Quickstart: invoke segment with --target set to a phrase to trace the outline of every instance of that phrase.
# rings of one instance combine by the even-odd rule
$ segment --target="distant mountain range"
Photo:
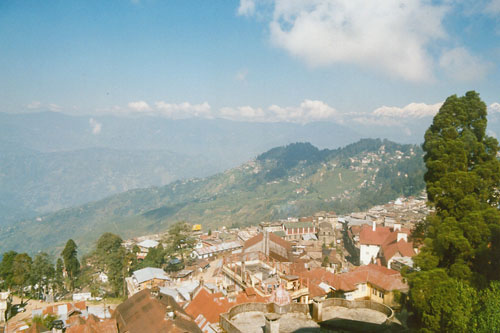
[[[218,119],[211,120],[201,119],[174,120],[147,116],[135,118],[111,116],[96,117],[73,116],[52,112],[13,114],[0,113],[0,226],[11,225],[20,220],[96,200],[131,189],[165,185],[175,180],[208,176],[236,166],[255,157],[261,152],[277,146],[299,141],[307,141],[323,148],[335,148],[360,139],[360,134],[341,126],[331,123],[312,123],[305,125],[286,123],[256,123],[240,122]]]
[[[201,223],[205,229],[221,226],[240,226],[252,224],[265,220],[307,215],[319,210],[334,210],[341,213],[363,209],[375,204],[384,203],[401,195],[412,195],[420,193],[424,187],[423,175],[425,169],[422,159],[422,149],[415,145],[401,145],[385,140],[365,139],[338,149],[319,149],[309,143],[297,143],[272,149],[247,163],[210,177],[176,181],[166,186],[132,190],[97,201],[20,222],[0,229],[0,253],[12,249],[20,251],[36,252],[40,250],[59,251],[68,238],[73,238],[84,252],[88,250],[101,233],[108,231],[118,234],[125,238],[164,230],[175,221],[184,220],[194,223]]]

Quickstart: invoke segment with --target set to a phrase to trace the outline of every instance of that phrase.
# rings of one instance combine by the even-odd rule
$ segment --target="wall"
[[[367,265],[371,263],[372,258],[376,258],[380,249],[380,247],[376,245],[367,245],[361,244],[360,249],[360,264],[363,265]]]

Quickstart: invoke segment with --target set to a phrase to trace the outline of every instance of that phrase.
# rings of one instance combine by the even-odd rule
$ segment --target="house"
[[[32,309],[32,318],[36,316],[43,317],[50,315],[57,317],[57,320],[61,321],[63,326],[67,327],[71,326],[74,322],[79,320],[79,318],[84,318],[88,317],[88,313],[86,303],[85,301],[78,301],[80,302],[57,304],[48,306],[42,309]]]
[[[188,314],[193,317],[196,323],[203,332],[213,333],[220,331],[219,322],[219,315],[226,312],[233,306],[244,303],[262,303],[266,302],[266,298],[259,296],[253,288],[246,288],[244,291],[232,296],[226,296],[220,292],[212,293],[206,288],[202,287],[198,291],[189,305],[185,309]]]
[[[173,333],[188,332],[202,332],[194,321],[184,310],[171,296],[165,295],[156,290],[144,289],[129,298],[118,306],[115,311],[115,316],[119,332],[135,333],[152,332],[169,332]]]
[[[330,222],[324,221],[319,223],[318,240],[319,238],[320,243],[325,244],[329,244],[333,242],[335,242],[335,231],[332,224]]]
[[[191,257],[194,258],[206,259],[211,257],[216,256],[222,253],[227,253],[235,251],[243,247],[240,242],[236,241],[232,241],[230,242],[224,242],[219,244],[208,246],[204,246],[193,249],[195,250],[191,253]]]
[[[170,277],[162,269],[149,267],[132,272],[133,273],[132,277],[126,278],[129,295],[132,295],[144,289],[150,289],[154,287],[160,287],[165,286],[166,282],[170,281]]]
[[[101,321],[100,319],[93,315],[89,315],[87,319],[80,317],[69,327],[64,331],[67,333],[90,333],[95,332],[118,333],[118,329],[116,319],[106,319]]]
[[[282,262],[288,262],[292,261],[292,247],[291,243],[274,234],[273,232],[264,232],[259,234],[248,240],[244,243],[242,253],[256,252],[260,252],[264,254],[274,260]]]
[[[361,228],[360,237],[360,265],[367,265],[380,259],[386,267],[390,267],[392,261],[396,258],[412,258],[416,253],[413,247],[413,243],[408,241],[409,230],[401,228],[401,224],[394,224],[394,228],[377,226],[376,222],[373,222],[372,226],[365,225]]]
[[[148,251],[152,248],[156,248],[159,244],[159,242],[154,240],[151,240],[147,239],[137,244],[137,245],[139,248],[141,253],[148,253]]]
[[[8,307],[9,299],[10,292],[1,292],[0,295],[0,323],[5,322],[5,313]]]
[[[337,297],[341,297],[348,300],[369,299],[390,306],[398,305],[398,301],[395,297],[396,291],[404,293],[408,292],[408,285],[404,282],[400,273],[382,266],[370,264],[369,265],[361,266],[348,273],[334,274],[323,268],[318,268],[309,270],[305,269],[299,269],[294,272],[301,277],[309,279],[309,287],[310,297],[320,296]]]
[[[318,230],[316,226],[314,225],[312,221],[306,221],[304,222],[287,222],[283,223],[283,230],[285,234],[285,239],[289,241],[294,240],[298,240],[302,239],[304,235],[311,234],[316,234]],[[304,218],[300,220],[305,220]]]

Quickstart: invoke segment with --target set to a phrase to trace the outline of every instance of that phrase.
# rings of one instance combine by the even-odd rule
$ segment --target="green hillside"
[[[395,198],[400,195],[410,195],[418,193],[424,188],[423,176],[424,170],[421,147],[413,145],[401,145],[388,141],[365,139],[337,150],[320,150],[308,143],[298,143],[272,149],[253,160],[238,167],[208,178],[174,182],[166,186],[135,190],[112,196],[102,200],[19,223],[15,226],[5,227],[0,231],[0,253],[10,249],[33,252],[44,250],[54,251],[60,249],[68,238],[73,238],[84,252],[102,233],[108,231],[118,234],[125,238],[164,230],[172,223],[179,220],[186,220],[193,223],[200,223],[206,228],[221,226],[241,226],[291,216],[307,215],[319,210],[334,210],[341,213],[363,209]]]

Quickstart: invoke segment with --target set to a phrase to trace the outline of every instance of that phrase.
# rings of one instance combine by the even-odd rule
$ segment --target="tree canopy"
[[[469,326],[473,326],[472,314],[478,306],[472,301],[479,290],[488,287],[490,281],[499,279],[500,249],[500,218],[499,205],[500,163],[497,158],[498,148],[497,140],[486,135],[487,117],[487,107],[476,92],[470,91],[461,97],[451,96],[443,104],[426,133],[423,147],[425,154],[424,159],[427,169],[425,180],[429,203],[435,209],[435,213],[430,214],[421,228],[424,246],[415,261],[421,270],[410,275],[410,303],[413,308],[417,321],[425,330],[436,331],[464,331]]]
[[[69,239],[66,244],[64,249],[62,253],[64,263],[64,267],[68,276],[70,283],[70,288],[73,289],[75,281],[80,271],[80,264],[77,257],[77,246],[75,242],[71,239]]]

